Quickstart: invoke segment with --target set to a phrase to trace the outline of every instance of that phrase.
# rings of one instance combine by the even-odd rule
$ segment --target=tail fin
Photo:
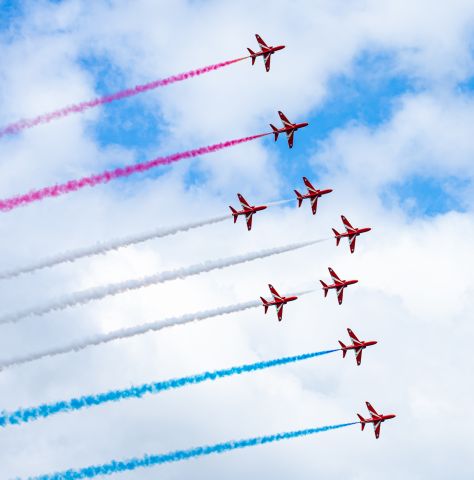
[[[271,129],[272,128],[274,136],[275,136],[275,141],[277,141],[279,133],[277,128],[274,125],[270,124]]]
[[[324,297],[326,297],[328,293],[328,291],[329,289],[327,284],[321,280],[320,281],[320,282],[322,285],[324,292]]]
[[[341,341],[339,341],[340,346],[341,344],[342,355],[343,353],[343,357],[344,359],[347,352],[345,344]]]
[[[230,209],[232,213],[234,220],[234,224],[236,223],[238,216],[238,212],[231,206],[229,206]]]
[[[252,64],[253,66],[255,63],[255,58],[256,60],[255,52],[254,52],[249,48],[246,49],[249,51],[249,52],[251,56]]]
[[[298,203],[298,207],[301,207],[303,200],[303,198],[301,194],[296,190],[294,190],[295,193],[297,197]]]
[[[338,246],[341,238],[339,233],[336,229],[332,228],[332,230],[335,236],[336,240],[336,246]]]
[[[359,414],[357,414],[358,417],[360,421],[361,425],[361,429],[363,432],[366,422],[366,420]]]
[[[262,297],[260,297],[264,307],[264,313],[266,314],[268,310],[269,306],[268,302]]]

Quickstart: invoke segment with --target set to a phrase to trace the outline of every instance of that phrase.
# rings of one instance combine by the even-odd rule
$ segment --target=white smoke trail
[[[167,271],[144,277],[93,288],[69,294],[45,304],[32,307],[1,316],[0,324],[13,323],[30,316],[39,316],[50,312],[62,310],[71,307],[125,292],[176,279],[181,279],[206,272],[231,266],[303,248],[327,240],[326,238],[291,244],[222,259],[211,260],[188,267]]]
[[[0,272],[0,280],[13,278],[25,274],[52,267],[67,262],[71,263],[82,258],[92,256],[104,254],[110,251],[151,240],[173,235],[190,230],[224,221],[233,217],[229,214],[169,228],[157,228],[148,232],[128,236],[99,243],[89,246],[67,251],[48,257],[39,260],[28,265],[7,270]],[[294,199],[285,199],[277,201],[266,203],[267,207],[276,206],[294,201]]]
[[[269,207],[283,204],[290,203],[296,201],[295,197],[291,199],[284,199],[272,202],[265,203],[266,206]]]
[[[52,267],[65,262],[73,262],[84,257],[104,254],[112,250],[144,242],[153,239],[161,238],[219,222],[231,218],[230,214],[209,219],[193,222],[184,225],[167,228],[157,228],[148,232],[133,235],[100,243],[94,245],[63,252],[53,256],[45,258],[26,266],[0,272],[0,279],[9,279],[27,273],[31,273],[41,269]]]
[[[185,315],[118,330],[107,333],[97,334],[59,347],[55,347],[39,352],[10,358],[0,362],[0,369],[16,366],[45,358],[72,352],[77,352],[91,346],[107,343],[116,340],[123,339],[175,326],[208,319],[214,317],[239,312],[263,305],[260,300],[252,301],[226,306]],[[301,296],[310,293],[315,290],[308,290],[291,294],[292,295]]]

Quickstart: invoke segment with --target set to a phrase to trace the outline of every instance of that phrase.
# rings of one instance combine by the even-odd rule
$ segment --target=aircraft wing
[[[291,127],[293,125],[284,114],[280,111],[278,111],[279,116],[285,127]]]
[[[318,198],[319,197],[312,197],[311,199],[311,203],[312,211],[313,215],[315,215],[317,210]]]
[[[268,46],[261,37],[257,34],[255,35],[258,43],[261,49],[264,50],[269,48]]]
[[[379,421],[374,423],[374,427],[375,435],[376,439],[378,439],[380,434],[381,422],[382,421]]]
[[[305,185],[308,189],[310,193],[316,193],[316,189],[306,177],[303,177],[303,181]]]
[[[247,201],[245,199],[239,192],[237,195],[239,200],[241,204],[244,209],[247,208],[251,208],[251,207]]]
[[[356,235],[355,235],[348,237],[349,241],[349,244],[351,253],[354,253],[356,244]]]
[[[250,231],[252,227],[252,222],[253,212],[246,214],[246,220],[248,231]]]
[[[337,296],[339,305],[341,305],[343,301],[343,298],[344,288],[341,288],[337,289]]]
[[[269,53],[264,55],[264,62],[266,71],[269,72],[270,70],[271,58],[271,54]]]
[[[293,146],[294,134],[294,130],[290,130],[292,131],[287,131],[287,136],[289,148],[292,148]]]
[[[354,342],[360,343],[360,341],[354,333],[349,327],[347,330],[350,337]]]
[[[277,311],[278,321],[280,321],[282,320],[283,310],[283,304],[281,303],[276,306]]]
[[[273,296],[275,300],[282,300],[282,298],[276,290],[270,283],[269,286],[270,291]]]
[[[354,350],[355,351],[356,361],[358,366],[360,366],[362,358],[362,355],[363,349],[361,348]]]
[[[366,405],[369,411],[372,415],[379,416],[379,415],[372,406],[369,402],[366,402]]]
[[[356,230],[354,228],[347,219],[344,215],[341,215],[341,218],[343,223],[347,230],[348,231],[352,231]]]
[[[338,276],[334,271],[333,269],[329,267],[328,269],[331,276],[333,280],[336,284],[341,283],[341,279]]]

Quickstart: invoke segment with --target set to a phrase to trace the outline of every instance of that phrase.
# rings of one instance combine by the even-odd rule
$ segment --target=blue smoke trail
[[[34,477],[30,477],[29,480],[76,480],[92,478],[101,475],[108,475],[116,473],[135,470],[139,468],[156,466],[166,463],[177,462],[203,456],[219,453],[223,453],[234,450],[271,443],[315,434],[332,430],[338,429],[359,423],[358,421],[350,423],[340,424],[287,432],[246,439],[215,444],[214,445],[197,447],[185,450],[178,450],[170,453],[151,455],[146,455],[140,458],[133,458],[121,461],[114,460],[106,464],[86,467],[76,470],[71,469],[66,471]]]
[[[22,409],[11,412],[1,412],[0,417],[0,428],[8,425],[25,423],[39,419],[48,417],[57,413],[75,411],[90,407],[131,398],[140,398],[147,394],[156,394],[167,390],[181,388],[188,385],[201,383],[207,381],[255,371],[286,364],[293,363],[328,354],[340,349],[316,352],[264,361],[199,374],[190,376],[137,386],[133,386],[127,389],[111,391],[94,395],[83,396],[69,400]]]

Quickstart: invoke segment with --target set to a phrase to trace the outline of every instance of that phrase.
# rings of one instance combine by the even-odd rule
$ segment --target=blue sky
[[[8,31],[11,27],[13,22],[21,17],[23,12],[22,7],[22,3],[14,0],[2,0],[0,3],[0,13],[1,11],[0,20],[0,31]]]
[[[280,160],[278,166],[283,180],[282,187],[289,191],[299,184],[302,176],[311,171],[310,156],[335,132],[352,125],[362,125],[374,129],[389,121],[404,95],[423,92],[422,82],[415,76],[397,70],[396,52],[376,49],[363,51],[353,61],[348,74],[332,75],[327,86],[327,96],[306,120],[310,122],[310,128],[299,130],[293,151],[289,153],[282,139],[275,145]],[[136,161],[144,161],[153,156],[153,146],[166,144],[167,124],[157,106],[150,108],[147,103],[134,97],[104,106],[101,120],[90,125],[89,134],[101,147],[118,145],[134,151]],[[439,178],[428,173],[422,175],[418,174],[402,182],[394,182],[379,193],[386,205],[399,206],[410,216],[434,215],[452,210],[462,211],[464,207],[458,192],[470,182],[459,177]],[[76,61],[94,79],[97,95],[104,95],[129,86],[120,67],[114,65],[106,55],[98,56],[94,53],[86,53]],[[24,15],[23,2],[6,0],[0,3],[0,30],[9,31]],[[193,165],[185,178],[190,186],[206,181],[208,175]],[[474,87],[471,79],[460,83],[457,88],[463,94],[469,95]],[[147,174],[152,177],[159,176],[163,173],[158,171]],[[311,177],[318,183],[319,177],[316,171]],[[270,145],[272,136],[263,141]],[[229,138],[234,137],[235,133],[229,132]],[[289,118],[295,122],[303,119]],[[135,181],[135,178],[121,181]],[[279,120],[269,119],[273,123]]]

